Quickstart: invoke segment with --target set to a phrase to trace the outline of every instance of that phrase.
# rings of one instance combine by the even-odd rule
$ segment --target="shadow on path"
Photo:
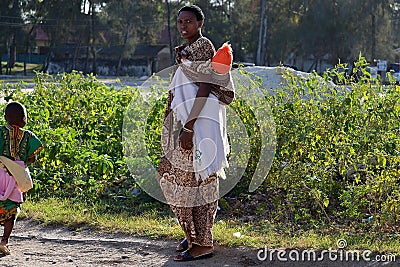
[[[400,261],[393,262],[361,261],[330,261],[328,255],[321,261],[278,261],[275,254],[274,260],[270,261],[268,256],[264,262],[257,259],[258,249],[242,247],[233,248],[216,245],[214,254],[212,258],[198,260],[190,262],[174,262],[173,258],[178,241],[142,238],[118,233],[106,233],[88,228],[72,229],[65,226],[46,226],[27,220],[22,220],[17,222],[15,229],[11,238],[9,247],[12,254],[8,256],[0,256],[0,266],[16,266],[20,267],[49,266],[145,266],[223,266],[231,267],[238,266],[301,266],[322,266],[333,267],[346,266],[350,267],[367,266],[399,266]],[[375,258],[372,254],[371,259]]]

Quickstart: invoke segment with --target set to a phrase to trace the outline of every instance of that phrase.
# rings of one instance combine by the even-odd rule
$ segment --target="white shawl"
[[[212,174],[217,174],[218,177],[225,178],[224,167],[228,167],[227,156],[229,152],[229,147],[226,129],[226,107],[219,102],[216,96],[210,94],[202,110],[193,127],[194,132],[193,141],[194,146],[193,153],[193,168],[197,181],[203,181]],[[176,71],[169,88],[174,95],[171,107],[177,119],[183,126],[186,123],[194,102],[199,87],[187,78],[179,66]],[[183,64],[191,64],[187,62]]]

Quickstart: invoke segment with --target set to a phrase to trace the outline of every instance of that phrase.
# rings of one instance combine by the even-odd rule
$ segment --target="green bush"
[[[30,194],[39,198],[51,196],[68,197],[77,197],[89,201],[95,200],[100,197],[116,195],[128,195],[127,191],[133,187],[134,183],[127,172],[122,151],[121,136],[122,123],[126,107],[132,98],[132,90],[128,88],[120,90],[108,87],[92,76],[86,77],[79,73],[75,72],[70,74],[61,74],[56,77],[39,73],[34,80],[36,85],[33,93],[25,93],[19,90],[12,93],[11,98],[24,104],[28,110],[28,123],[27,127],[39,136],[44,144],[44,149],[39,156],[40,160],[32,166],[35,189]]]
[[[271,194],[271,200],[277,207],[271,216],[280,221],[285,221],[297,224],[316,225],[327,222],[352,223],[360,225],[368,218],[373,220],[364,225],[369,228],[372,224],[377,227],[395,227],[399,220],[399,175],[400,167],[399,141],[400,87],[393,83],[384,87],[376,79],[372,79],[365,69],[368,63],[361,57],[352,76],[359,75],[357,80],[341,77],[340,87],[331,83],[332,77],[342,75],[336,70],[327,71],[322,79],[315,73],[312,78],[298,78],[289,74],[286,78],[288,86],[276,92],[275,97],[269,97],[274,114],[278,139],[276,156],[267,181],[263,188]]]
[[[306,78],[298,77],[289,72],[285,74],[286,85],[265,96],[273,114],[276,130],[276,153],[269,174],[259,191],[264,192],[273,208],[268,214],[263,214],[259,208],[256,214],[275,222],[304,226],[320,226],[331,222],[355,224],[359,227],[375,227],[381,229],[392,229],[399,223],[400,127],[400,87],[393,83],[387,86],[382,86],[366,72],[367,62],[361,57],[351,78],[343,76],[337,69],[327,71],[323,76],[313,74]],[[133,201],[139,201],[130,193],[137,185],[127,170],[122,145],[122,126],[125,112],[131,100],[139,97],[139,91],[128,87],[120,89],[106,86],[95,78],[74,72],[70,74],[61,74],[56,77],[37,73],[35,91],[27,94],[18,89],[10,97],[25,104],[29,112],[29,128],[41,138],[45,146],[39,161],[31,167],[35,180],[34,197],[41,198],[51,196],[79,198],[89,201],[124,199],[124,202],[113,202],[114,208],[119,209]],[[230,192],[231,196],[246,193],[260,155],[261,132],[252,110],[243,99],[237,99],[231,105],[245,126],[250,144],[250,155],[246,170],[239,184]],[[160,154],[160,131],[165,96],[150,110],[143,139],[148,141],[147,151],[155,166]],[[332,84],[332,76],[340,85]],[[248,85],[258,87],[258,83]],[[132,110],[133,114],[141,110]]]

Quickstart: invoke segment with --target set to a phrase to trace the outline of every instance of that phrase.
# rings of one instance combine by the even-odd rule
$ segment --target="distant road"
[[[22,76],[4,75],[0,75],[0,85],[7,84],[7,88],[15,89],[19,86],[24,90],[33,90],[35,84],[33,81],[34,76]],[[136,78],[126,77],[119,78],[115,77],[96,77],[99,81],[104,83],[105,85],[112,86],[119,88],[126,86],[132,86],[130,87],[140,86],[145,80]]]

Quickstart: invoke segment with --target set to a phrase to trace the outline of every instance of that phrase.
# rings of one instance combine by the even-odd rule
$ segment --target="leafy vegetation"
[[[126,169],[122,151],[121,136],[122,123],[125,109],[131,99],[131,89],[118,90],[108,87],[91,76],[85,77],[76,72],[71,74],[61,74],[55,78],[49,75],[38,73],[34,80],[36,84],[34,93],[25,93],[20,90],[14,91],[10,97],[25,104],[29,113],[28,128],[37,134],[44,144],[44,150],[39,160],[33,168],[33,175],[35,179],[35,186],[32,194],[38,198],[53,196],[81,198],[90,201],[107,196],[124,195],[127,190],[134,184],[126,180],[129,175]]]
[[[398,232],[400,203],[399,185],[400,163],[399,144],[400,87],[394,83],[384,87],[373,79],[365,69],[367,62],[361,57],[356,66],[357,70],[351,78],[345,77],[336,69],[326,72],[323,77],[313,74],[306,78],[297,77],[289,72],[285,75],[286,85],[265,96],[274,116],[277,140],[275,159],[265,182],[256,192],[249,194],[247,188],[259,156],[260,121],[256,123],[251,109],[244,107],[241,99],[236,100],[231,106],[240,112],[240,118],[245,125],[248,136],[253,136],[250,141],[250,160],[240,183],[220,203],[221,215],[258,225],[262,234],[264,223],[286,228],[291,234],[303,229],[313,229],[320,231],[334,227],[344,227],[349,232],[360,233],[369,231],[390,233]],[[35,186],[30,195],[34,201],[49,198],[69,199],[90,206],[103,206],[103,212],[112,214],[129,210],[134,215],[154,208],[164,215],[170,215],[168,207],[143,194],[134,194],[138,187],[126,168],[121,137],[122,125],[127,106],[140,96],[137,89],[128,87],[118,89],[106,86],[94,77],[75,72],[70,74],[60,74],[56,78],[39,72],[35,79],[36,86],[34,92],[25,93],[20,90],[11,92],[9,97],[25,104],[29,113],[28,127],[41,138],[45,146],[39,161],[32,166],[32,174],[35,179]],[[160,101],[149,114],[144,139],[152,142],[147,148],[155,162],[160,148],[155,136],[159,135],[164,106]],[[331,84],[332,77],[340,80],[341,85]],[[149,130],[157,134],[148,135]]]
[[[387,231],[398,231],[399,189],[399,120],[400,108],[398,100],[400,96],[400,87],[393,83],[388,86],[381,86],[377,80],[371,78],[365,67],[369,64],[361,57],[356,66],[353,77],[359,76],[356,80],[343,78],[341,86],[334,86],[328,82],[331,77],[341,75],[335,70],[325,73],[323,80],[316,75],[310,79],[299,79],[287,76],[288,85],[285,90],[278,90],[275,96],[270,98],[276,124],[278,141],[276,155],[268,180],[263,189],[269,192],[270,200],[275,207],[271,214],[276,221],[289,222],[294,225],[320,226],[326,223],[336,223],[352,225],[362,229],[372,228]]]

